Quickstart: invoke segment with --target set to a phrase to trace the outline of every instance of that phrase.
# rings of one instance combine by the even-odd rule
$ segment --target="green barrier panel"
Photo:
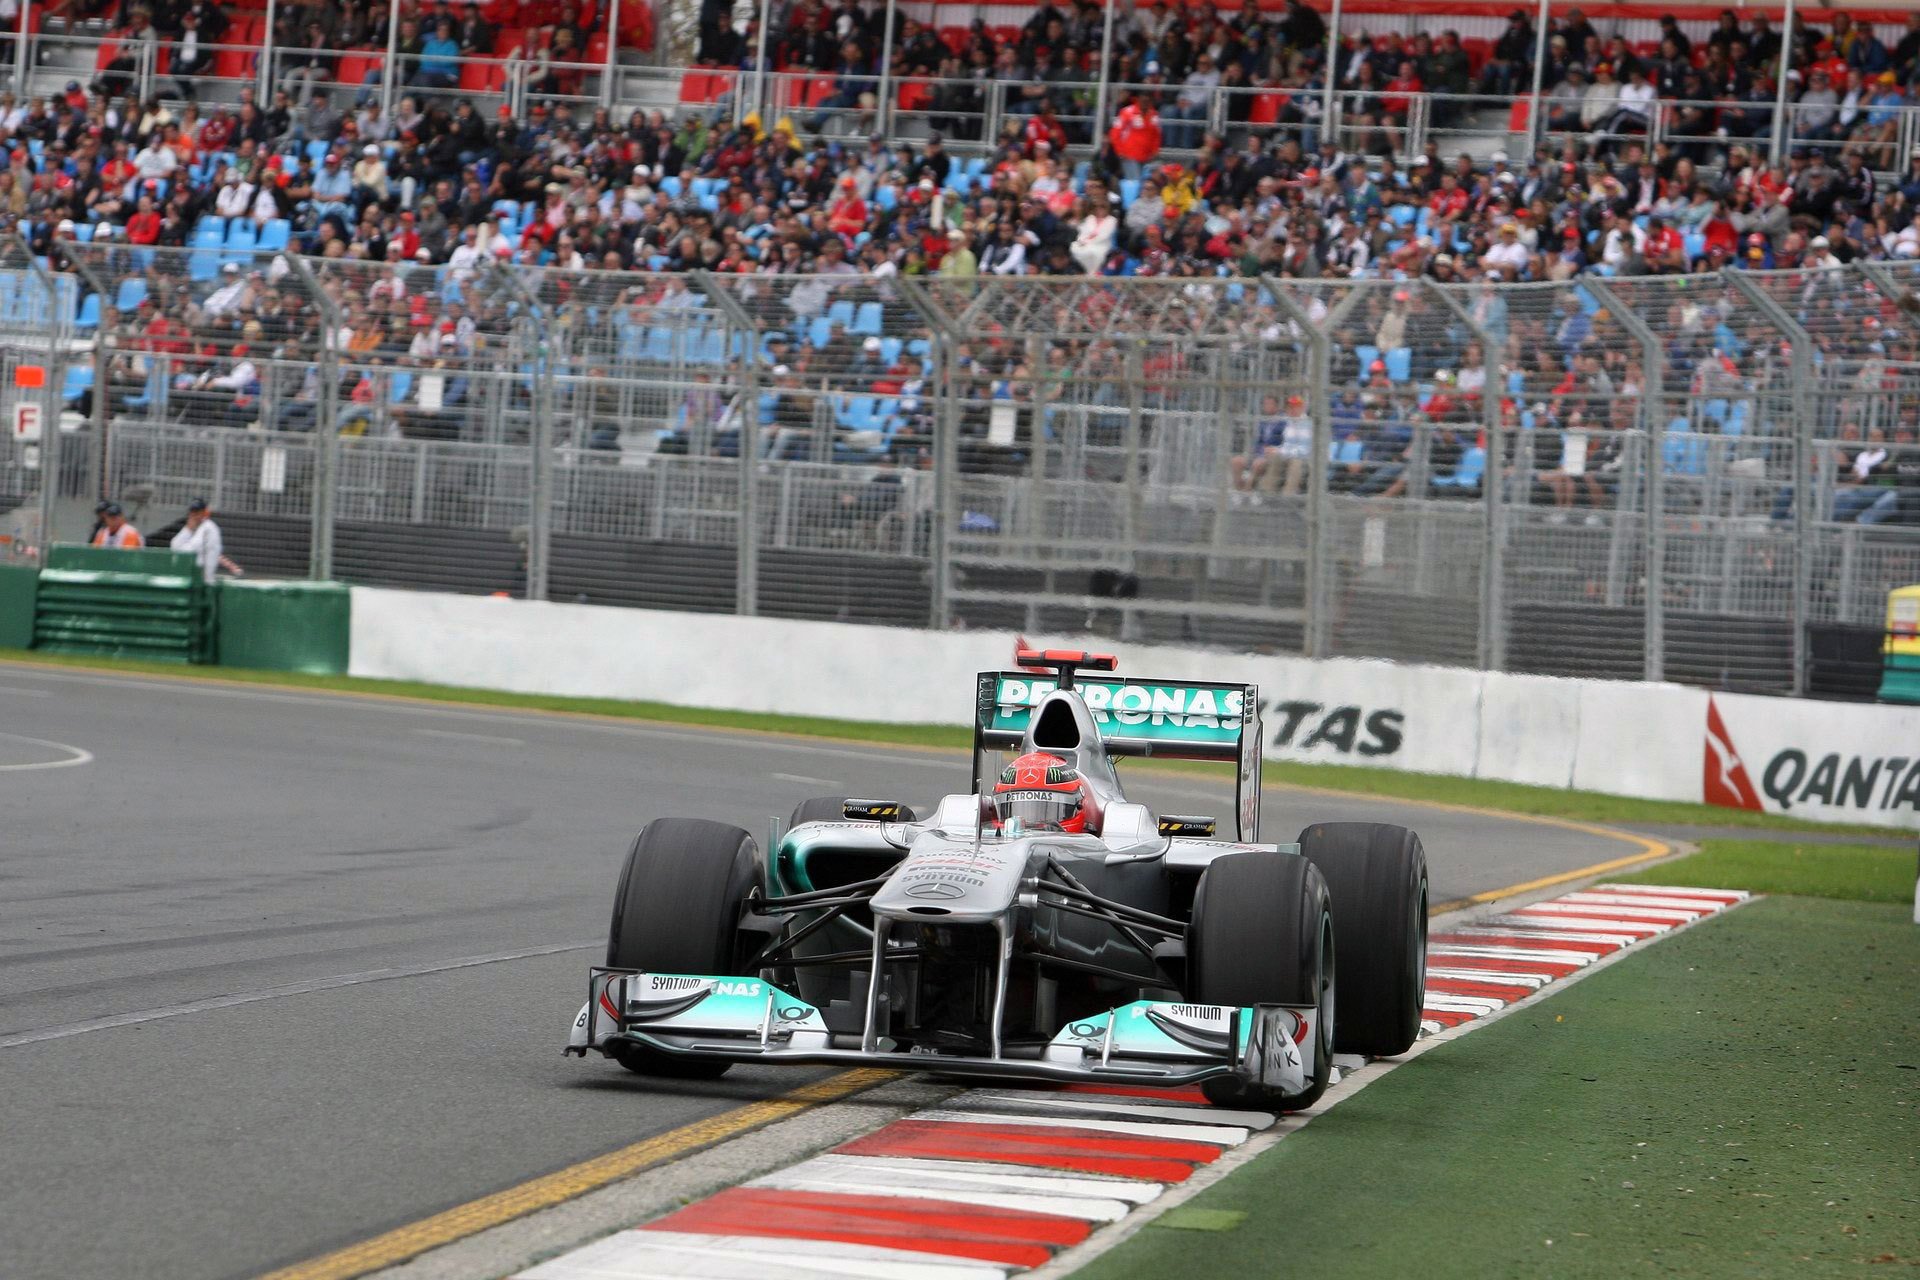
[[[215,597],[190,553],[146,549],[136,550],[58,545],[49,550],[46,569],[39,574],[32,615],[32,647],[60,653],[128,656],[160,661],[203,663],[213,661]]]
[[[221,666],[339,675],[347,669],[350,633],[350,592],[342,583],[224,579],[219,582],[219,615],[218,646]]]
[[[31,647],[34,638],[35,604],[39,574],[35,568],[22,565],[0,565],[0,648],[25,649]]]

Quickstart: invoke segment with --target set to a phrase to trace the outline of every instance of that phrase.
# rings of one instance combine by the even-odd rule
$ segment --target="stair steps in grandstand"
[[[47,567],[41,573],[35,604],[34,648],[57,653],[130,656],[165,662],[205,662],[213,657],[212,595],[191,554],[168,551],[59,546],[50,550]]]

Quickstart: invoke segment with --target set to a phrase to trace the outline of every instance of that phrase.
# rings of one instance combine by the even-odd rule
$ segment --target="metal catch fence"
[[[96,500],[121,501],[150,536],[165,537],[194,496],[214,503],[233,556],[253,572],[629,606],[1053,634],[1635,678],[1779,692],[1834,691],[1818,660],[1837,634],[1877,628],[1886,590],[1920,579],[1920,493],[1911,486],[1920,408],[1920,273],[1905,265],[1498,284],[872,275],[852,261],[832,274],[726,276],[511,269],[478,252],[439,266],[301,256],[222,243],[166,249],[74,244],[54,263],[0,245],[1,555],[32,557],[51,538],[85,538]]]

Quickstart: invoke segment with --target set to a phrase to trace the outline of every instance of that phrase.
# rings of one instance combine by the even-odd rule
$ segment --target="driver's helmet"
[[[1064,759],[1045,752],[1033,752],[1015,758],[1001,772],[991,795],[995,821],[1003,829],[1016,825],[1022,830],[1053,830],[1077,833],[1086,831],[1087,815],[1081,774]]]

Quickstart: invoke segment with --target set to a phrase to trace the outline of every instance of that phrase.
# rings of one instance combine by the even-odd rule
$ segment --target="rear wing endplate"
[[[1236,805],[1238,841],[1257,843],[1261,800],[1261,750],[1263,741],[1258,687],[1254,685],[1115,677],[1091,678],[1076,673],[1069,686],[1083,699],[1109,756],[1232,762],[1237,766]],[[974,737],[974,791],[979,792],[990,775],[988,751],[1019,749],[1025,742],[1034,707],[1061,684],[1052,674],[982,671],[977,679]]]

